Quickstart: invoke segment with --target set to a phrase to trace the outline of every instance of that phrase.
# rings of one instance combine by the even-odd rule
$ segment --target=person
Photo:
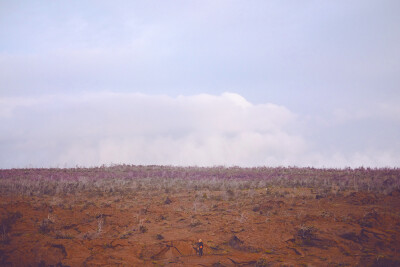
[[[199,239],[198,246],[199,255],[202,256],[203,254],[203,243],[201,239]]]

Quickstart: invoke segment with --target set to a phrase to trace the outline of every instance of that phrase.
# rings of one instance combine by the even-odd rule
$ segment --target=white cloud
[[[12,157],[2,156],[2,167],[22,167],[30,165],[37,166],[55,166],[94,165],[114,163],[193,165],[240,165],[245,166],[290,164],[305,148],[304,140],[298,135],[289,132],[288,127],[296,120],[296,115],[284,107],[272,104],[254,105],[238,94],[226,93],[218,96],[205,94],[200,95],[171,97],[160,95],[101,93],[89,93],[74,95],[60,95],[32,98],[1,98],[3,106],[0,115],[3,127],[1,138],[3,142],[3,151],[7,151]]]
[[[400,165],[398,149],[400,144],[385,145],[385,140],[379,141],[377,133],[366,134],[362,131],[371,127],[365,117],[352,117],[350,127],[346,120],[333,123],[323,124],[300,117],[285,107],[273,104],[253,104],[238,94],[226,93],[219,95],[202,94],[198,95],[172,97],[164,95],[153,95],[103,92],[33,97],[0,98],[0,121],[1,125],[0,138],[0,168],[33,166],[37,167],[56,166],[92,166],[111,163],[181,165],[198,165],[203,166],[222,165],[257,166],[261,165],[274,166],[355,167],[361,166],[382,167]],[[396,118],[397,110],[385,109],[386,113],[390,113]],[[394,133],[396,126],[389,129]],[[357,138],[361,133],[364,138]]]

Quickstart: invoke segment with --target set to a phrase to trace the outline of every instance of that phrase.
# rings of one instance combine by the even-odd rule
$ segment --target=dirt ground
[[[0,196],[0,266],[7,266],[400,266],[400,193],[396,191],[389,195],[381,195],[363,192],[344,192],[319,195],[310,188],[265,188],[255,189],[218,191],[200,190],[168,192],[168,190],[100,193],[96,192],[86,192],[75,195],[45,196]],[[202,257],[196,254],[196,243],[200,238],[204,243],[204,253]]]

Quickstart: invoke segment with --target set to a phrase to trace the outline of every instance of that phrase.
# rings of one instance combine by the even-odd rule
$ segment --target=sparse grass
[[[167,193],[173,193],[181,191],[182,189],[201,192],[201,197],[205,196],[205,191],[225,191],[227,199],[233,199],[237,191],[246,190],[249,197],[253,197],[256,189],[264,189],[266,194],[270,194],[270,188],[314,188],[317,195],[325,196],[329,194],[335,195],[346,190],[373,192],[388,194],[396,190],[400,190],[400,169],[396,168],[391,169],[387,168],[375,169],[366,168],[350,169],[285,168],[281,167],[276,168],[260,167],[255,168],[223,167],[188,167],[115,165],[110,167],[61,169],[20,169],[0,170],[0,194],[15,194],[31,196],[40,195],[58,196],[75,194],[79,192],[95,193],[96,197],[108,194],[117,196],[147,191],[152,192],[163,190]],[[288,191],[279,192],[279,196],[289,196],[293,194]]]

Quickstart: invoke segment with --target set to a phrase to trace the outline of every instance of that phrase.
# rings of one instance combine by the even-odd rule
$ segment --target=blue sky
[[[400,87],[400,1],[358,1],[20,1],[0,1],[0,168],[93,165],[115,163],[193,165],[287,166],[346,167],[368,166],[373,167],[400,167]]]

